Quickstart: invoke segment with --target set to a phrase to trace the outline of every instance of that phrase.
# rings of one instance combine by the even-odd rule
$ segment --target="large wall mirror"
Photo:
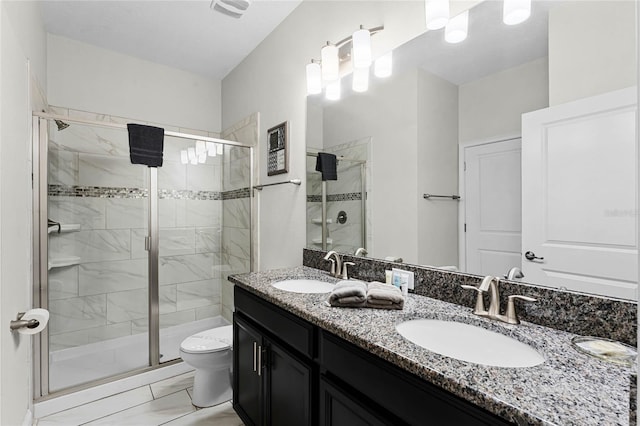
[[[533,1],[530,19],[516,26],[502,23],[502,1],[485,1],[469,10],[468,38],[457,45],[445,42],[443,30],[429,31],[394,50],[393,76],[383,79],[371,77],[368,92],[353,93],[349,74],[342,79],[342,99],[328,102],[322,94],[307,97],[307,247],[353,254],[360,248],[359,254],[483,275],[508,276],[525,282],[637,301],[637,215],[636,90],[637,82],[635,1]],[[324,197],[315,163],[318,152],[334,153],[338,159],[338,181],[328,181]],[[326,232],[323,237],[322,206],[326,209]]]

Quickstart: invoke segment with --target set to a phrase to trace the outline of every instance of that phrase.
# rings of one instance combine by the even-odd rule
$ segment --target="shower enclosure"
[[[338,152],[337,174],[338,180],[322,182],[320,173],[315,171],[317,153],[307,152],[307,247],[316,249],[329,250],[353,254],[359,247],[367,249],[367,169],[366,152],[359,155],[366,159],[348,158]],[[355,157],[360,152],[352,147],[348,153]]]
[[[251,215],[252,147],[240,143],[191,134],[165,131],[163,167],[155,168],[130,164],[126,124],[41,114],[34,118],[34,259],[39,260],[34,266],[34,305],[48,309],[51,315],[49,325],[36,341],[36,391],[40,397],[87,387],[177,362],[181,340],[198,331],[228,324],[231,307],[225,305],[222,288],[229,274],[249,271],[251,263]]]

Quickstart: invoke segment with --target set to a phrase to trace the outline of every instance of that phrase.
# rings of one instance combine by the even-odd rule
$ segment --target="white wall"
[[[260,169],[256,180],[261,183],[270,183],[292,178],[304,178],[306,166],[305,125],[306,119],[306,99],[305,66],[311,59],[319,57],[320,49],[328,40],[337,41],[352,33],[360,24],[370,27],[384,24],[385,30],[374,36],[374,47],[380,53],[398,46],[425,31],[424,2],[372,1],[344,2],[327,2],[305,1],[237,67],[223,81],[223,128],[255,111],[261,112],[260,143],[256,153]],[[260,269],[301,265],[306,236],[306,186],[283,185],[268,188],[259,193],[259,227]],[[288,175],[267,177],[265,161],[266,154],[265,135],[267,129],[285,120],[290,123],[289,154],[290,166]]]
[[[50,104],[81,110],[137,119],[143,121],[171,124],[178,127],[217,132],[221,132],[221,82],[188,72],[143,60],[55,35],[48,35],[48,61],[47,66],[48,88],[48,100]]]
[[[32,281],[31,258],[31,166],[30,162],[31,132],[31,109],[40,107],[34,95],[33,103],[30,97],[30,81],[45,83],[44,75],[46,59],[46,41],[38,6],[35,2],[11,2],[3,1],[0,6],[0,50],[1,54],[0,79],[0,331],[0,421],[1,425],[17,425],[29,418],[32,397],[31,380],[31,339],[8,332],[9,322],[14,319],[17,312],[31,307]]]
[[[534,111],[548,106],[549,81],[548,64],[547,58],[541,58],[531,62],[487,76],[487,77],[459,86],[459,139],[461,143],[484,140],[493,138],[497,140],[501,137],[521,134],[521,115],[527,112]]]
[[[555,105],[635,85],[637,81],[635,34],[636,29],[635,14],[636,2],[628,0],[618,1],[585,1],[573,2],[551,9],[549,17],[549,33],[550,105]]]
[[[413,195],[418,204],[417,214],[418,264],[437,266],[458,265],[458,202],[450,199],[436,199],[426,200],[422,197],[424,193],[449,195],[457,193],[458,183],[458,87],[451,83],[425,71],[418,70],[418,88],[417,183],[417,193]]]

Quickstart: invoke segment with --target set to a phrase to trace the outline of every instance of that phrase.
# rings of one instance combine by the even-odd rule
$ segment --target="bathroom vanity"
[[[327,294],[309,294],[288,292],[275,288],[272,283],[283,280],[301,278],[335,282],[325,271],[307,267],[293,268],[231,276],[230,280],[235,284],[234,343],[234,407],[246,424],[302,425],[415,424],[530,424],[547,425],[578,424],[582,425],[629,424],[629,368],[603,362],[577,352],[571,345],[573,334],[525,322],[519,325],[508,325],[472,316],[471,308],[412,294],[405,300],[405,308],[400,311],[334,308],[325,304]],[[535,348],[545,359],[544,364],[525,368],[503,368],[470,363],[431,352],[403,338],[396,330],[398,323],[417,318],[438,319],[471,324],[507,335]]]

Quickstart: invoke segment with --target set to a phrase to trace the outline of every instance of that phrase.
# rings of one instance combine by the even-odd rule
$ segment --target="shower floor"
[[[49,387],[51,392],[109,377],[146,367],[149,361],[148,350],[148,335],[143,333],[61,350],[50,353],[49,376]],[[160,344],[161,362],[165,362],[180,358],[179,351],[180,344],[186,337],[203,330],[228,325],[227,321],[223,317],[218,316],[160,330]]]

